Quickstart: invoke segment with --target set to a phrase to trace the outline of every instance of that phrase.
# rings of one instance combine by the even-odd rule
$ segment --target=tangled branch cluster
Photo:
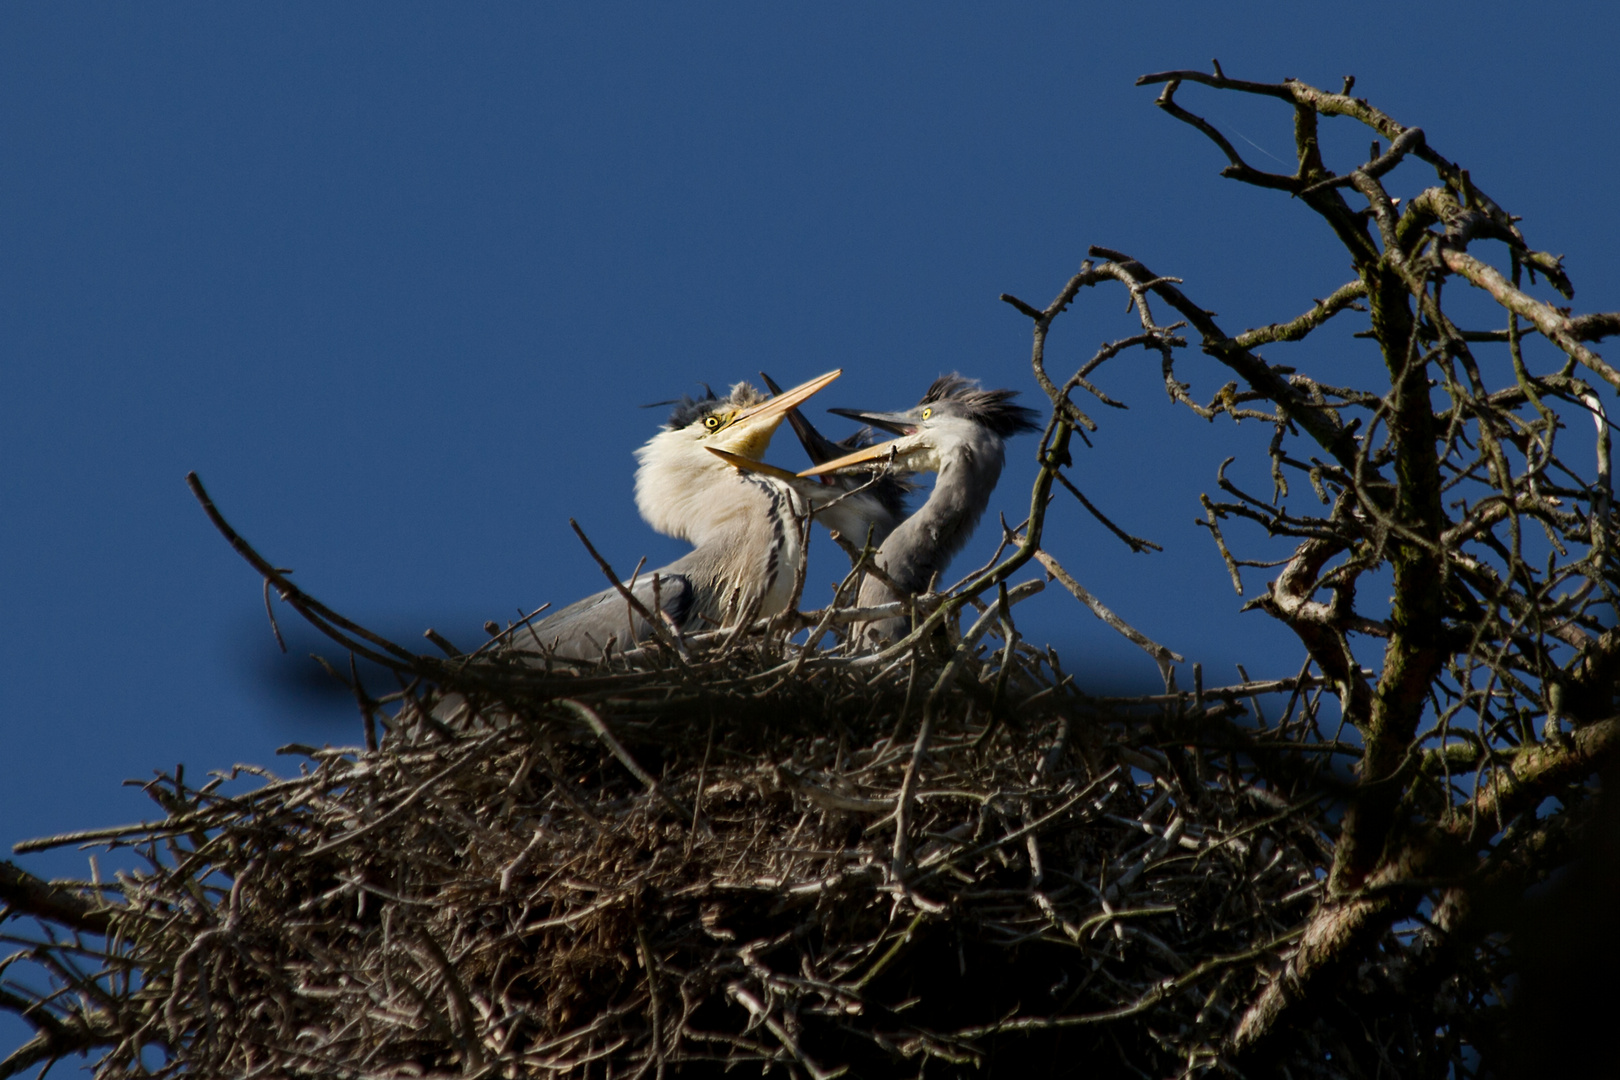
[[[997,1054],[1004,1066],[1076,1028],[1075,1044],[1132,1060],[1175,1055],[1217,1032],[1310,907],[1328,845],[1306,807],[1153,737],[1123,703],[1077,713],[1058,672],[1031,659],[1018,666],[1010,694],[1038,700],[999,721],[989,706],[999,668],[984,664],[937,727],[909,805],[910,843],[896,874],[894,820],[916,744],[890,737],[904,707],[905,677],[880,681],[850,668],[762,693],[757,676],[771,641],[692,661],[708,690],[673,694],[668,679],[627,672],[613,689],[572,686],[573,697],[531,698],[517,714],[479,710],[450,729],[432,717],[433,696],[409,696],[377,752],[309,751],[306,772],[233,798],[169,775],[149,788],[170,814],[158,825],[57,839],[133,845],[147,866],[110,889],[117,904],[91,907],[79,940],[40,947],[70,981],[100,973],[97,994],[58,999],[36,1049],[39,1056],[104,1044],[101,1074],[529,1075],[604,1067],[615,1073],[776,1061],[816,1077],[850,1066],[864,1076],[919,1054],[967,1065]],[[1150,1011],[1169,1027],[1158,1047],[1111,1022]],[[142,1065],[141,1045],[165,1047],[168,1065]]]
[[[1620,315],[1576,317],[1526,292],[1525,274],[1570,294],[1558,260],[1529,248],[1512,219],[1423,138],[1345,92],[1229,80],[1218,70],[1144,76],[1165,86],[1159,106],[1209,136],[1230,159],[1225,175],[1302,199],[1350,251],[1357,277],[1298,317],[1230,336],[1172,280],[1102,247],[1045,309],[1005,297],[1034,322],[1033,373],[1051,402],[1028,517],[964,583],[916,602],[913,634],[875,654],[850,649],[841,605],[681,639],[668,635],[601,665],[519,663],[508,653],[422,657],[323,607],[237,536],[196,486],[213,519],[284,601],[350,652],[398,672],[400,690],[373,700],[350,669],[368,734],[365,748],[304,749],[301,773],[242,793],[226,773],[195,787],[178,772],[149,784],[162,820],[21,845],[108,844],[141,860],[114,881],[44,883],[5,863],[0,882],[13,952],[0,1003],[27,1016],[38,1035],[0,1065],[0,1076],[76,1053],[96,1053],[98,1075],[639,1076],[782,1068],[790,1075],[1171,1075],[1269,1067],[1297,1076],[1466,1075],[1499,1047],[1511,953],[1483,898],[1520,891],[1566,863],[1595,799],[1590,777],[1617,756],[1614,528],[1605,407],[1586,378],[1620,379],[1586,344],[1620,329]],[[1045,512],[1064,491],[1101,516],[1067,474],[1074,433],[1096,428],[1074,392],[1114,405],[1097,372],[1140,347],[1159,358],[1168,394],[1200,415],[1265,424],[1274,491],[1262,499],[1220,473],[1204,519],[1240,593],[1245,570],[1275,570],[1256,606],[1293,629],[1306,653],[1296,677],[1215,689],[1178,687],[1178,656],[1123,623],[1057,561]],[[1136,699],[1093,698],[1017,632],[1012,608],[1042,583],[1011,581],[1034,563],[1157,661],[1166,692]],[[1185,82],[1277,99],[1293,112],[1298,173],[1255,171],[1214,127],[1175,101]],[[1088,287],[1122,285],[1139,324],[1058,381],[1049,374],[1048,331]],[[1310,335],[1361,312],[1382,361],[1360,387],[1333,386],[1258,354]],[[1360,120],[1389,145],[1347,173],[1328,171],[1316,138],[1322,116]],[[1504,326],[1461,328],[1441,305],[1446,284],[1478,288],[1502,306]],[[1202,406],[1177,374],[1189,338],[1236,376]],[[1234,522],[1258,523],[1282,552],[1240,559],[1225,535]],[[1597,423],[1596,466],[1582,467],[1558,449],[1570,422]],[[1430,168],[1438,183],[1397,202],[1384,180],[1412,160]],[[1468,250],[1484,240],[1506,249],[1505,275]],[[1371,580],[1394,583],[1387,611],[1357,593]]]

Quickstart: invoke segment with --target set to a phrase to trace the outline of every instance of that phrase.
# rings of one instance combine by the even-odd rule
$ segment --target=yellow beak
[[[876,462],[902,461],[910,455],[926,448],[921,437],[910,435],[872,445],[798,473],[798,477],[811,477],[832,473],[847,467]]]
[[[712,452],[731,454],[756,461],[763,456],[775,431],[790,410],[807,400],[841,375],[841,369],[837,369],[799,385],[762,403],[740,411],[725,428],[715,434],[706,445]]]
[[[722,460],[740,470],[754,472],[788,482],[799,481],[798,475],[792,472],[758,460],[748,458],[710,446],[705,448]]]

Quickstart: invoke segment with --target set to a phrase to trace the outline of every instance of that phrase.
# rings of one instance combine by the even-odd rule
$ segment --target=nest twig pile
[[[1232,1014],[1298,933],[1331,852],[1305,767],[1297,790],[1281,789],[1213,749],[1186,748],[1186,724],[1216,731],[1238,708],[1236,691],[1165,695],[1160,703],[1087,700],[1044,655],[1024,645],[958,663],[953,694],[929,693],[955,657],[917,649],[886,669],[803,652],[782,633],[746,637],[666,663],[584,675],[465,671],[448,710],[432,688],[398,693],[377,750],[306,750],[302,773],[238,796],[169,775],[148,788],[169,816],[155,825],[54,839],[133,847],[148,869],[119,877],[114,903],[85,902],[104,937],[44,945],[77,995],[53,999],[37,1056],[101,1045],[100,1075],[632,1075],[771,1062],[808,1076],[883,1074],[922,1057],[1007,1071],[1061,1052],[1172,1070],[1211,1055]],[[1314,738],[1314,690],[1290,687],[1293,709],[1272,731],[1279,745]]]

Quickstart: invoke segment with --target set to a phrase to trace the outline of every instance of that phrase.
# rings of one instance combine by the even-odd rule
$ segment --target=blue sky
[[[210,528],[182,483],[195,468],[237,528],[313,593],[350,616],[413,642],[427,625],[469,643],[483,621],[599,589],[601,577],[566,526],[574,515],[619,568],[669,561],[682,547],[644,527],[631,504],[632,453],[662,418],[637,406],[767,371],[786,384],[841,365],[846,375],[812,405],[902,408],[945,370],[1038,394],[1028,373],[1029,324],[996,298],[1004,290],[1044,305],[1095,243],[1130,251],[1238,328],[1293,316],[1348,277],[1347,260],[1304,206],[1221,179],[1216,149],[1155,109],[1137,74],[1220,61],[1230,76],[1334,86],[1353,72],[1359,94],[1411,124],[1523,222],[1532,246],[1566,254],[1581,311],[1620,309],[1619,226],[1611,190],[1620,154],[1613,72],[1620,22],[1613,5],[1403,5],[1160,5],[703,5],[698,11],[655,5],[6,5],[0,15],[0,634],[0,839],[18,838],[145,817],[149,803],[119,783],[183,761],[194,771],[271,760],[277,744],[358,740],[354,709],[297,692],[313,663],[279,656],[264,620],[259,581]],[[1104,427],[1079,454],[1074,479],[1126,528],[1164,544],[1163,555],[1133,555],[1067,502],[1054,512],[1050,547],[1105,603],[1224,682],[1240,661],[1254,674],[1292,672],[1300,653],[1262,614],[1242,615],[1208,536],[1190,524],[1226,453],[1264,490],[1265,429],[1208,424],[1166,405],[1156,361],[1133,353],[1105,367],[1102,384],[1133,410],[1090,409]],[[1153,665],[1062,594],[1051,591],[1020,609],[1027,636],[1054,642],[1089,686],[1152,686]],[[1290,120],[1280,107],[1188,89],[1182,103],[1223,125],[1258,166],[1289,169]],[[1087,295],[1052,334],[1053,368],[1071,370],[1103,340],[1132,332],[1119,293]],[[1285,361],[1350,375],[1373,359],[1345,328]],[[995,506],[1017,521],[1027,504],[1033,438],[1015,441]],[[1332,161],[1362,161],[1370,135],[1342,120],[1326,133]],[[1204,400],[1227,379],[1193,351],[1180,370]],[[824,599],[839,556],[821,541],[809,599]],[[82,854],[23,859],[41,873],[81,873]],[[792,466],[802,455],[785,431],[771,457]],[[985,529],[957,569],[983,561],[992,539]],[[1408,167],[1399,191],[1427,182]]]

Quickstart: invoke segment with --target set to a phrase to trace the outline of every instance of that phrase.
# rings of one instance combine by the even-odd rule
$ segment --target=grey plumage
[[[742,460],[758,460],[787,411],[838,377],[835,371],[768,400],[748,384],[737,384],[727,396],[678,401],[663,429],[637,451],[636,502],[642,517],[658,532],[692,542],[693,550],[669,565],[640,574],[629,589],[644,609],[676,631],[693,631],[730,625],[747,616],[777,614],[788,605],[804,537],[799,522],[807,510],[794,485],[772,475],[743,471],[709,451],[722,450]],[[596,659],[610,648],[627,649],[648,639],[654,631],[616,589],[609,587],[513,633],[512,648],[567,659]]]
[[[900,438],[872,446],[806,471],[805,476],[888,460],[895,469],[937,472],[934,488],[926,502],[892,531],[875,556],[875,563],[900,590],[900,594],[875,575],[865,577],[856,602],[862,607],[875,606],[927,591],[943,573],[972,534],[999,479],[1005,460],[1005,439],[1017,433],[1036,430],[1036,412],[1010,403],[1017,390],[981,390],[976,383],[954,374],[936,379],[916,407],[896,414],[840,409],[830,411],[896,433]],[[866,624],[861,637],[869,643],[901,637],[910,629],[904,617]]]

